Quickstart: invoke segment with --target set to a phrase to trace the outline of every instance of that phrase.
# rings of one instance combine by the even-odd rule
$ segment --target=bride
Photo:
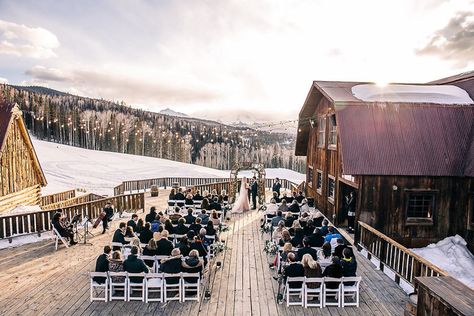
[[[240,193],[238,198],[235,202],[232,208],[232,213],[241,213],[245,212],[250,211],[250,207],[248,197],[248,187],[247,178],[245,177],[244,176],[241,182]]]

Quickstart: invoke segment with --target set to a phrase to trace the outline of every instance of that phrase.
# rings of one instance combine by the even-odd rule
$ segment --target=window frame
[[[318,127],[317,134],[317,147],[320,148],[325,148],[326,142],[326,118],[325,116],[322,116],[318,117],[318,122],[317,129]]]
[[[436,209],[437,203],[436,201],[438,193],[438,190],[422,189],[405,189],[405,221],[408,226],[412,225],[429,226],[434,226],[434,219],[436,215]],[[410,205],[410,199],[411,195],[421,195],[419,194],[431,195],[431,217],[413,217],[408,216],[409,209]]]
[[[308,166],[307,177],[307,185],[312,188],[313,188],[314,178],[314,170],[313,166]],[[312,181],[310,183],[309,181],[310,177]],[[311,175],[311,177],[308,176]]]
[[[337,149],[337,121],[336,124],[333,124],[333,120],[332,118],[334,115],[334,120],[336,119],[336,115],[334,114],[332,114],[328,116],[329,121],[328,136],[328,149],[332,149],[333,150]]]
[[[328,201],[332,204],[334,204],[336,193],[336,180],[334,176],[328,174],[328,182],[327,197]],[[331,196],[330,194],[330,187],[331,189],[330,182],[332,180],[334,184],[333,187],[333,191]]]
[[[324,180],[323,179],[323,174],[322,170],[318,169],[316,169],[317,173],[316,184],[316,192],[320,195],[322,195],[322,189]],[[319,188],[318,185],[318,184],[320,184]],[[319,180],[320,178],[320,182]]]

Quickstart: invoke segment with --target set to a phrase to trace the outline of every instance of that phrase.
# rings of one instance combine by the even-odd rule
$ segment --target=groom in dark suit
[[[257,205],[256,199],[257,195],[258,187],[257,181],[255,175],[253,178],[253,182],[251,186],[251,191],[253,207],[252,209],[256,209],[256,205]]]

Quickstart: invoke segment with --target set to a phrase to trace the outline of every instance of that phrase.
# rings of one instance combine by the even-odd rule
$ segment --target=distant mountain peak
[[[177,112],[169,108],[167,108],[165,109],[160,111],[159,114],[162,114],[170,116],[181,117],[188,117],[190,116],[184,113],[178,112]]]

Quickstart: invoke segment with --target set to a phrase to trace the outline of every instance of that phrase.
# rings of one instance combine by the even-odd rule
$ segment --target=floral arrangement
[[[268,255],[276,255],[279,249],[279,247],[274,241],[270,240],[266,240],[265,243],[265,245],[263,251]]]
[[[220,232],[224,232],[229,231],[229,226],[226,225],[221,223],[220,225],[219,223],[218,229]]]
[[[261,227],[260,230],[263,233],[261,234],[267,233],[271,233],[272,231],[272,225],[271,223],[267,223]]]
[[[259,207],[259,211],[266,211],[267,210],[267,206],[268,205],[264,204]]]
[[[230,248],[226,246],[227,245],[223,242],[217,241],[210,245],[210,249],[215,255],[225,250],[229,250]]]

